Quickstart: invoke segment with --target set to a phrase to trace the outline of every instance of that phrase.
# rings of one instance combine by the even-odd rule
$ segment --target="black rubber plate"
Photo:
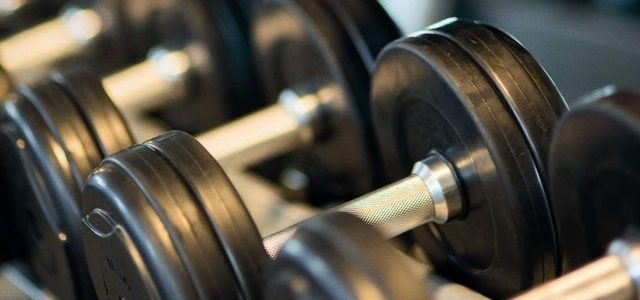
[[[228,263],[232,269],[244,297],[248,299],[259,297],[261,290],[262,269],[267,261],[267,256],[257,229],[243,203],[224,172],[211,156],[193,137],[181,132],[174,131],[165,134],[146,143],[147,146],[162,154],[182,177],[183,181],[188,185],[194,195],[195,204],[206,212],[210,226],[215,232],[222,245]],[[211,273],[215,279],[219,271]],[[212,279],[201,281],[206,284]],[[206,222],[204,218],[199,218],[202,222]],[[204,259],[207,261],[208,254]]]
[[[240,116],[265,104],[258,82],[248,35],[249,15],[259,1],[253,0],[238,1],[234,0],[169,0],[153,25],[161,35],[162,45],[171,49],[184,49],[191,54],[194,59],[195,66],[189,89],[190,94],[181,101],[175,102],[160,110],[157,115],[168,123],[170,127],[194,133],[203,131],[230,119]]]
[[[199,293],[194,289],[193,274],[187,265],[183,264],[185,254],[170,222],[169,217],[163,213],[155,198],[158,190],[165,191],[169,187],[158,183],[156,166],[148,163],[151,158],[157,164],[164,164],[164,171],[170,168],[159,159],[158,155],[150,151],[144,146],[138,145],[106,159],[88,179],[83,195],[83,219],[82,234],[88,262],[98,296],[105,299],[122,297],[143,299],[157,297],[164,299],[197,298]],[[178,182],[170,186],[182,192],[185,188]],[[175,174],[161,174],[175,179]]]
[[[84,122],[91,131],[93,139],[98,146],[103,158],[132,145],[134,141],[125,121],[104,90],[99,79],[89,70],[76,67],[67,69],[53,73],[50,78],[65,90],[78,109]]]
[[[640,155],[640,93],[627,91],[599,91],[595,101],[575,108],[563,118],[555,132],[550,152],[551,197],[556,220],[563,272],[574,269],[604,254],[609,243],[615,238],[623,234],[630,225],[640,226]]]
[[[30,238],[30,256],[37,274],[43,285],[58,297],[92,297],[93,293],[79,239],[79,209],[77,204],[83,177],[90,171],[77,166],[77,160],[85,167],[89,162],[76,133],[86,129],[80,124],[70,132],[70,128],[63,126],[64,134],[53,120],[60,122],[60,119],[43,116],[50,109],[55,113],[77,114],[63,93],[53,87],[39,86],[28,91],[23,89],[20,95],[3,103],[4,128],[14,128],[8,132],[14,136],[15,143],[11,145],[21,160],[4,164],[3,172],[9,172],[15,176],[25,176],[14,179],[17,184],[11,194],[17,198],[11,200],[17,209],[17,219],[22,220],[21,227]],[[76,146],[74,153],[67,149],[67,142]],[[38,102],[40,110],[33,104]]]
[[[37,229],[46,234],[45,241],[50,241],[44,247],[43,251],[33,255],[32,259],[43,260],[37,256],[42,255],[51,259],[51,253],[57,253],[53,258],[56,262],[58,268],[63,268],[69,271],[53,270],[44,266],[35,269],[36,275],[44,282],[45,286],[61,297],[68,295],[75,295],[79,297],[93,295],[87,269],[79,239],[79,205],[80,193],[85,179],[102,158],[90,133],[70,98],[55,84],[47,80],[43,80],[20,89],[20,93],[38,110],[39,114],[48,126],[50,131],[63,153],[52,151],[51,156],[64,155],[59,159],[66,159],[66,166],[73,177],[75,183],[71,185],[49,185],[49,188],[57,189],[52,196],[63,195],[73,196],[74,203],[69,203],[55,199],[52,208],[57,211],[61,217],[59,227]],[[72,276],[73,281],[61,282],[57,276],[61,272],[69,272]],[[48,171],[55,170],[43,165],[39,166]],[[61,176],[59,172],[45,176]],[[45,212],[49,207],[38,207]],[[66,235],[64,239],[60,238],[59,233]],[[40,222],[37,224],[52,224],[49,222]],[[41,164],[48,164],[48,162],[40,161]],[[73,205],[73,207],[64,207],[68,205]]]
[[[233,274],[229,272],[224,254],[214,232],[208,224],[205,212],[201,210],[196,196],[190,193],[188,181],[180,173],[160,152],[156,152],[154,147],[136,148],[135,160],[129,160],[129,165],[134,166],[137,171],[138,180],[145,183],[147,199],[154,208],[172,238],[173,243],[191,279],[192,284],[199,298],[223,298],[227,295],[233,295],[237,293],[236,285],[233,281]]]
[[[267,280],[265,291],[265,299],[369,299],[373,294],[382,299],[423,299],[427,297],[426,286],[421,278],[410,271],[410,267],[403,264],[403,259],[373,227],[367,225],[352,215],[344,214],[333,214],[305,222],[296,232],[293,238],[286,243],[266,276]]]
[[[435,33],[422,32],[417,35],[388,46],[379,57],[372,85],[372,102],[376,127],[385,163],[391,177],[397,179],[407,175],[413,163],[424,158],[431,150],[437,150],[452,162],[460,177],[467,214],[460,220],[454,220],[442,226],[432,225],[417,230],[415,236],[438,269],[450,276],[492,297],[506,297],[556,275],[554,233],[544,189],[539,179],[535,160],[513,114],[495,90],[492,82],[465,51],[445,37]]]
[[[275,100],[283,89],[323,85],[330,85],[335,89],[336,97],[331,113],[324,121],[328,132],[313,145],[302,150],[298,160],[311,180],[312,190],[320,197],[345,198],[368,191],[375,185],[375,145],[370,128],[368,99],[370,73],[375,56],[384,45],[400,35],[377,2],[371,1],[352,0],[339,3],[314,0],[281,0],[266,2],[261,8],[254,22],[252,35],[260,69],[268,99]]]
[[[82,119],[82,116],[75,106],[73,102],[57,84],[44,80],[33,85],[21,89],[20,93],[34,105],[51,130],[57,140],[64,149],[65,153],[70,163],[71,171],[74,175],[77,185],[76,189],[79,197],[79,189],[82,187],[84,180],[95,166],[101,161],[102,156],[91,133]]]
[[[560,97],[548,98],[542,91],[556,89],[551,80],[542,81],[548,86],[540,87],[537,78],[541,77],[548,78],[543,70],[534,78],[531,73],[543,69],[540,67],[530,70],[521,63],[516,55],[524,56],[522,60],[532,57],[523,47],[518,47],[523,50],[515,53],[506,45],[511,44],[517,45],[517,42],[504,33],[499,33],[498,29],[486,27],[478,23],[451,18],[432,26],[429,30],[441,33],[450,38],[471,55],[478,64],[493,81],[498,91],[503,95],[503,99],[513,112],[513,117],[518,123],[530,146],[532,152],[537,162],[541,177],[546,177],[546,165],[548,161],[548,151],[553,129],[562,114],[567,110],[564,100]],[[535,63],[535,59],[527,60]],[[553,95],[560,95],[556,91]]]

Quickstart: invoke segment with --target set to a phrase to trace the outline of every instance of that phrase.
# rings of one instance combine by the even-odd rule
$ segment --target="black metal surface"
[[[507,96],[496,88],[496,82],[484,72],[470,54],[449,39],[436,32],[426,31],[388,46],[379,57],[372,85],[372,102],[379,141],[390,179],[398,179],[406,175],[414,162],[424,159],[430,151],[436,150],[452,162],[460,180],[466,212],[463,217],[443,225],[431,225],[416,230],[415,237],[441,272],[490,296],[502,298],[556,276],[556,253],[554,229],[538,167],[528,142],[514,116],[520,116],[504,100]]]
[[[379,299],[425,299],[427,295],[425,282],[407,266],[400,255],[375,229],[352,215],[344,214],[334,214],[312,219],[304,223],[296,232],[293,238],[286,243],[266,275],[265,299],[370,299],[374,296]]]
[[[282,89],[326,85],[334,89],[337,95],[329,107],[321,129],[325,131],[314,143],[297,152],[296,160],[310,179],[311,193],[321,201],[344,199],[367,191],[376,185],[376,152],[369,121],[369,108],[368,104],[369,80],[375,57],[383,46],[399,36],[396,27],[376,2],[355,0],[343,2],[308,0],[288,1],[267,1],[260,9],[254,22],[252,35],[267,98],[275,101]]]
[[[588,104],[578,105],[567,115],[561,121],[555,132],[550,152],[550,170],[552,205],[556,220],[563,273],[572,270],[604,254],[609,243],[632,225],[638,226],[640,206],[638,200],[640,196],[640,110],[640,93],[622,90],[614,92],[607,90],[597,92]]]

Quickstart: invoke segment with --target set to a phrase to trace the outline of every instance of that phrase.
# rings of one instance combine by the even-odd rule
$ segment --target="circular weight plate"
[[[640,124],[640,93],[623,91],[612,93],[608,92],[593,102],[578,106],[563,118],[555,132],[550,152],[550,162],[551,196],[557,227],[563,272],[572,270],[604,254],[609,243],[624,232],[631,225],[639,226],[640,198]]]
[[[185,269],[189,275],[190,281],[198,298],[205,299],[222,298],[226,295],[233,295],[237,293],[236,285],[233,281],[233,274],[226,265],[224,253],[213,231],[207,221],[207,217],[196,198],[189,190],[189,181],[181,176],[180,172],[176,170],[162,154],[149,147],[136,147],[135,152],[131,151],[120,159],[136,174],[136,178],[146,189],[147,200],[155,210],[165,229],[169,234]],[[225,272],[226,278],[219,274]]]
[[[68,159],[70,163],[71,169],[76,179],[78,191],[82,187],[84,180],[95,166],[102,160],[102,156],[89,129],[84,122],[81,115],[68,95],[55,83],[45,79],[29,86],[26,86],[19,89],[20,93],[36,108],[64,150],[64,154]]]
[[[353,0],[340,2],[311,0],[281,0],[265,2],[254,20],[252,35],[260,69],[268,99],[276,100],[281,91],[292,88],[319,89],[329,98],[327,118],[322,121],[327,134],[320,134],[315,144],[300,151],[298,161],[310,179],[312,193],[320,197],[343,198],[366,192],[374,187],[376,179],[373,175],[378,174],[375,163],[377,154],[369,120],[369,80],[375,57],[384,45],[399,36],[396,28],[376,1]]]
[[[493,82],[498,91],[502,94],[504,102],[508,105],[527,140],[538,166],[540,176],[545,178],[547,173],[548,151],[554,126],[566,110],[566,104],[561,96],[550,98],[541,91],[556,89],[550,79],[540,82],[548,86],[539,87],[536,78],[548,78],[541,67],[533,68],[526,68],[518,59],[517,54],[537,65],[536,61],[531,56],[523,47],[518,47],[523,51],[513,52],[508,45],[518,43],[507,35],[503,33],[497,35],[498,29],[486,27],[478,23],[451,18],[432,26],[428,30],[440,33],[450,38],[470,54]],[[534,77],[529,73],[538,71],[542,72]],[[553,95],[560,95],[556,91]]]
[[[158,209],[150,189],[157,189],[162,187],[148,185],[145,175],[154,177],[154,166],[146,165],[144,156],[158,156],[148,152],[144,146],[135,146],[104,160],[88,179],[83,193],[82,218],[82,240],[95,289],[99,298],[171,299],[196,298],[197,295],[187,269],[180,257],[180,253],[175,246],[175,236],[169,233],[167,217],[158,213]],[[151,174],[142,173],[151,170]]]
[[[535,161],[511,111],[496,92],[491,81],[466,52],[448,39],[438,34],[423,32],[418,35],[401,40],[387,47],[379,57],[372,85],[372,101],[375,123],[385,163],[392,179],[406,176],[414,162],[424,159],[430,151],[436,150],[449,159],[456,169],[461,182],[466,214],[458,220],[453,220],[444,225],[431,224],[416,231],[415,236],[438,269],[490,296],[499,298],[511,295],[556,275],[555,238],[544,190],[539,179]]]
[[[125,121],[104,90],[99,79],[94,76],[94,73],[86,69],[75,67],[56,72],[50,75],[52,80],[58,84],[69,96],[75,105],[87,127],[91,130],[92,136],[101,153],[103,158],[132,145],[134,141]]]
[[[31,258],[37,261],[41,261],[40,254],[50,259],[52,249],[58,248],[58,252],[54,257],[58,269],[63,268],[68,270],[62,271],[40,266],[35,268],[36,276],[42,280],[45,286],[58,295],[88,295],[93,295],[86,265],[83,261],[82,251],[79,238],[79,204],[80,194],[85,179],[102,158],[89,130],[81,118],[80,114],[66,93],[55,84],[45,79],[19,89],[20,93],[35,107],[43,121],[47,124],[49,131],[59,147],[50,150],[62,150],[62,152],[53,152],[48,155],[62,155],[61,159],[66,159],[65,164],[73,178],[75,184],[67,185],[49,185],[56,190],[52,195],[63,195],[72,196],[73,202],[60,201],[54,200],[52,207],[46,206],[36,207],[41,210],[40,214],[47,215],[45,211],[52,208],[57,211],[62,211],[59,227],[37,229],[43,232],[49,232],[46,239],[47,243],[42,252],[37,252]],[[73,277],[71,282],[66,282],[67,286],[60,284],[58,276],[59,272],[69,272]],[[55,171],[47,166],[51,161],[40,161],[42,170]],[[38,222],[37,224],[48,226],[52,222]],[[60,172],[44,176],[62,176]]]
[[[352,215],[344,214],[335,214],[313,219],[304,223],[296,232],[293,238],[286,243],[266,275],[265,299],[425,299],[427,295],[426,286],[419,276],[411,272],[411,267],[404,264],[403,257],[372,227],[367,225]]]
[[[245,298],[249,299],[259,297],[261,290],[262,270],[268,260],[258,231],[242,201],[222,169],[206,150],[191,136],[182,132],[175,131],[164,134],[145,143],[149,147],[162,154],[165,158],[182,177],[184,182],[188,185],[198,202],[198,206],[206,211],[208,219],[220,242],[228,262],[232,269],[241,290]]]
[[[3,134],[14,142],[4,145],[3,153],[12,153],[3,157],[3,177],[12,176],[9,195],[16,197],[8,200],[12,204],[18,225],[15,229],[28,239],[28,255],[39,281],[55,295],[62,298],[90,298],[94,295],[79,240],[79,215],[78,200],[80,193],[78,167],[74,165],[74,160],[60,140],[60,134],[54,131],[30,100],[25,99],[23,94],[7,99],[2,105],[3,119]],[[64,98],[50,98],[41,101],[57,101]]]
[[[254,55],[249,44],[248,29],[249,15],[258,0],[190,0],[186,1],[170,0],[165,5],[170,9],[164,9],[154,25],[158,32],[162,32],[163,46],[172,49],[183,49],[189,53],[193,64],[193,75],[188,88],[189,94],[180,101],[171,104],[157,112],[158,116],[174,128],[194,133],[203,131],[230,119],[240,116],[265,104],[257,78],[253,60]]]

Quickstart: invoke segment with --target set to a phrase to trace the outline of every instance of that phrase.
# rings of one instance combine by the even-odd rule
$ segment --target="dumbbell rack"
[[[598,92],[588,104],[569,109],[558,88],[532,53],[505,31],[486,23],[449,18],[403,38],[385,11],[374,2],[363,0],[267,0],[254,16],[234,5],[227,10],[192,0],[195,8],[169,25],[171,34],[144,46],[147,59],[107,76],[80,68],[55,70],[34,83],[25,79],[51,65],[87,54],[101,56],[75,35],[79,20],[89,25],[87,42],[102,34],[101,25],[119,13],[117,7],[65,10],[58,20],[1,42],[14,57],[0,67],[3,91],[11,91],[2,104],[2,179],[6,182],[8,221],[19,224],[14,232],[1,231],[9,258],[27,258],[42,287],[63,298],[159,297],[164,298],[281,298],[282,293],[296,294],[300,278],[307,284],[301,293],[334,293],[357,294],[360,279],[373,291],[398,297],[397,289],[436,299],[485,299],[472,288],[499,299],[535,287],[523,297],[569,294],[605,276],[609,270],[620,277],[599,282],[607,295],[633,296],[640,288],[640,279],[635,273],[640,257],[637,240],[620,236],[623,226],[636,225],[634,183],[618,184],[620,177],[598,173],[613,159],[615,172],[636,174],[635,152],[639,147],[636,122],[640,115],[634,91],[607,89]],[[49,298],[26,277],[20,261],[0,268],[0,297]],[[64,33],[74,50],[32,66],[22,42],[50,35],[33,33]],[[304,205],[280,195],[283,189],[271,163],[279,170],[301,166],[311,196]],[[190,20],[203,7],[217,19],[252,15],[251,29],[221,43],[229,33],[223,28],[209,33],[211,23]],[[193,107],[205,123],[224,124],[213,129],[176,113],[191,97],[207,99],[216,94],[215,118]],[[244,69],[226,54],[245,62],[246,84],[227,84],[233,69]],[[152,16],[131,27],[138,35],[159,27]],[[247,35],[259,58],[228,51],[237,47],[248,51]],[[605,244],[617,237],[606,257],[596,260]],[[165,129],[147,121],[148,116],[171,123]],[[591,261],[584,271],[556,278]],[[395,239],[408,248],[395,249],[387,239]],[[264,92],[254,80],[255,73],[263,76]],[[249,96],[250,105],[239,105],[239,95]],[[433,270],[467,286],[441,279]],[[595,192],[577,196],[585,185]],[[167,129],[173,126],[198,136]],[[620,205],[605,205],[613,197]],[[169,8],[161,16],[175,16]],[[381,250],[373,254],[366,247]]]
[[[276,231],[289,225],[309,217],[316,213],[316,209],[306,206],[296,205],[282,198],[272,184],[247,172],[236,171],[229,174],[235,184],[243,187],[242,194],[263,235]],[[36,285],[25,275],[23,266],[18,263],[10,263],[0,267],[0,299],[54,299]],[[434,300],[457,299],[480,300],[489,299],[466,287],[451,282],[433,273],[429,266],[407,257],[407,259],[417,271],[425,276],[425,283],[431,291]]]

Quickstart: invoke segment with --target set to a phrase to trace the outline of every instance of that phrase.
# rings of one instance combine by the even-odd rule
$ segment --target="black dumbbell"
[[[640,253],[637,230],[639,224],[640,174],[640,161],[637,154],[640,150],[640,93],[629,90],[617,90],[609,86],[586,97],[561,120],[555,131],[550,150],[550,171],[552,208],[555,216],[562,272],[574,271],[556,280],[521,295],[518,299],[636,299],[638,295],[638,272]],[[584,266],[585,264],[608,252],[606,256]],[[624,237],[611,243],[618,236]]]
[[[0,41],[0,65],[3,71],[2,81],[7,91],[11,82],[22,82],[47,66],[72,57],[90,59],[99,70],[111,71],[116,67],[144,55],[153,45],[171,40],[170,48],[180,48],[188,46],[192,48],[207,47],[212,44],[219,45],[218,49],[201,50],[198,63],[208,64],[202,71],[211,73],[212,79],[199,85],[209,85],[214,81],[220,91],[211,97],[223,97],[227,100],[254,95],[256,89],[253,66],[247,62],[251,56],[246,34],[248,19],[255,1],[198,0],[180,1],[171,0],[151,1],[138,0],[128,1],[112,1],[90,0],[73,5],[67,5],[57,17],[15,34]],[[201,119],[208,111],[197,115]]]
[[[640,161],[637,154],[640,149],[640,93],[627,90],[619,90],[609,87],[586,97],[583,104],[574,109],[561,123],[556,131],[551,149],[550,169],[552,205],[555,217],[558,237],[561,247],[560,257],[563,272],[574,269],[604,254],[608,245],[612,239],[623,234],[628,227],[640,225],[640,205],[637,200],[640,196]]]
[[[557,279],[530,290],[514,298],[520,300],[567,299],[582,299],[586,300],[605,299],[637,299],[640,289],[638,285],[638,275],[637,271],[640,264],[640,245],[637,232],[615,240],[611,243],[606,255],[592,262]]]
[[[543,181],[544,159],[551,129],[565,108],[564,102],[545,73],[525,49],[501,31],[485,25],[457,20],[450,20],[388,45],[378,58],[372,82],[372,105],[379,136],[390,167],[397,171],[409,160],[417,161],[411,175],[377,191],[327,211],[352,213],[380,229],[387,238],[423,226],[422,240],[439,238],[431,244],[422,244],[437,266],[490,296],[505,297],[556,276],[558,268],[554,229]],[[274,257],[280,248],[297,230],[297,225],[261,239],[242,202],[209,150],[196,139],[184,133],[171,132],[107,158],[88,179],[83,195],[83,242],[99,297],[144,297],[156,295],[162,298],[185,297],[234,297],[240,294],[250,297],[258,293],[267,255]],[[445,252],[443,260],[437,252]]]
[[[273,263],[267,270],[265,277],[265,299],[449,299],[486,300],[486,297],[461,285],[450,282],[436,275],[425,265],[394,249],[375,228],[352,215],[340,213],[312,219],[304,223],[284,246]]]
[[[266,272],[265,299],[426,299],[428,294],[425,279],[409,263],[408,259],[404,257],[377,231],[354,216],[347,214],[333,214],[305,222],[283,248],[274,263]]]
[[[255,89],[246,101],[226,101],[236,96],[229,77],[249,71],[232,69],[251,65],[250,56],[236,66],[227,64],[239,59],[224,60],[230,56],[222,53],[247,39],[246,35],[222,38],[218,36],[235,31],[235,29],[226,27],[195,28],[191,31],[174,32],[179,39],[167,35],[167,39],[150,53],[147,59],[129,68],[101,79],[84,70],[76,69],[58,72],[32,84],[19,87],[17,92],[9,96],[2,104],[2,163],[3,191],[7,200],[3,215],[1,260],[27,255],[35,264],[38,276],[53,293],[62,298],[87,298],[93,294],[78,238],[79,214],[77,203],[84,179],[103,158],[132,144],[134,140],[119,112],[110,99],[130,114],[166,104],[171,100],[179,100],[180,113],[173,113],[173,120],[186,129],[193,129],[194,124],[216,124],[255,107],[261,98]],[[19,234],[33,237],[28,252]],[[221,2],[216,13],[224,15],[223,9],[235,9]],[[212,33],[211,40],[191,38]],[[243,88],[253,87],[245,77]],[[249,47],[245,46],[238,49],[239,54]],[[218,81],[222,86],[209,84]],[[231,45],[225,44],[231,38]]]
[[[101,159],[133,143],[125,122],[116,107],[125,107],[124,112],[138,111],[174,98],[176,94],[185,99],[185,84],[199,68],[193,61],[194,54],[188,50],[156,51],[148,60],[123,71],[99,80],[88,74],[76,71],[56,73],[34,85],[22,87],[18,95],[7,100],[2,106],[4,122],[3,136],[5,175],[13,188],[12,201],[18,210],[17,217],[26,231],[23,236],[33,236],[31,257],[46,286],[55,289],[56,294],[71,298],[72,288],[56,282],[76,282],[77,286],[88,289],[88,276],[81,275],[86,272],[78,242],[79,217],[77,195],[84,179]],[[347,29],[357,29],[362,32],[372,30],[376,32],[379,26],[390,24],[378,4],[352,0],[346,8],[352,9],[349,16],[341,15],[341,25],[355,25],[347,28],[331,22],[335,3],[321,2],[307,6],[298,6],[288,2],[267,3],[262,10],[271,13],[274,8],[287,14],[284,20],[293,17],[304,26],[305,38],[301,41],[289,41],[301,51],[311,49],[316,54],[314,58],[327,60],[321,71],[342,79],[348,77],[360,84],[367,71],[366,59],[373,60],[374,51],[382,47],[373,48],[351,66],[345,61],[340,67],[349,71],[333,74],[326,68],[339,68],[331,58],[344,54],[345,43],[327,50],[324,45],[345,38]],[[257,114],[269,116],[269,121],[253,123],[255,129],[265,129],[264,124],[278,128],[282,123],[296,125],[298,120],[286,109],[302,107],[310,100],[290,98],[287,105],[275,105]],[[354,103],[361,98],[341,95],[347,98],[335,99],[335,104],[342,112],[330,116],[341,123],[356,122],[355,109],[344,103]],[[219,106],[218,115],[227,112],[222,108],[242,105],[244,98],[228,103],[215,103]],[[340,93],[358,92],[359,85],[346,83],[338,88]],[[358,135],[365,129],[359,125],[351,131],[339,137]],[[300,80],[305,74],[289,70]],[[356,20],[357,13],[363,13],[365,20]],[[298,134],[299,127],[293,127],[290,135]],[[356,156],[362,165],[366,165],[363,157]],[[309,78],[316,78],[320,74],[310,73]],[[382,18],[380,23],[368,17]],[[233,137],[224,142],[234,142]],[[395,32],[392,25],[389,30]]]

